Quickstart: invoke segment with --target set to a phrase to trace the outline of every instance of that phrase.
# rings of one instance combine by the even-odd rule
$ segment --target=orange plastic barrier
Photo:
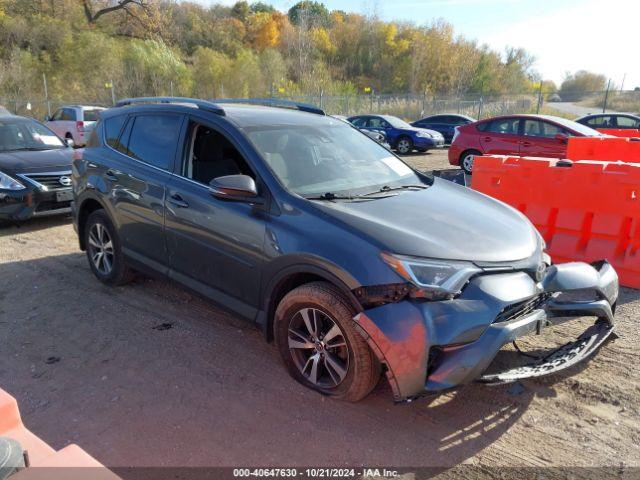
[[[640,130],[636,129],[596,129],[600,132],[605,134],[614,136],[618,137],[631,138],[640,138]]]
[[[525,214],[541,233],[547,243],[547,250],[556,263],[571,261],[591,261],[606,259],[614,265],[623,285],[640,289],[640,179],[640,164],[636,164],[589,161],[577,162],[570,166],[556,166],[559,160],[493,156],[482,156],[475,159],[472,180],[472,188],[510,204]]]
[[[57,452],[27,429],[22,422],[17,402],[11,395],[0,389],[0,436],[11,438],[19,442],[23,449],[27,451],[31,467],[22,470],[11,476],[11,480],[61,480],[84,479],[89,478],[103,480],[117,480],[121,479],[76,445],[72,444]]]
[[[567,147],[567,158],[575,161],[580,160],[618,161],[636,163],[640,163],[640,141],[633,139],[626,138],[602,137],[569,137]]]

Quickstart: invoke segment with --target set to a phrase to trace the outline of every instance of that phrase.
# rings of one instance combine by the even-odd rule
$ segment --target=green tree
[[[602,92],[605,88],[607,78],[603,75],[590,72],[584,70],[580,70],[574,74],[567,74],[560,87],[559,94],[563,100],[570,101],[580,100],[590,93]]]
[[[277,11],[272,5],[259,1],[255,2],[250,5],[250,11],[253,13],[273,13]]]
[[[330,19],[329,12],[325,6],[319,2],[308,0],[304,0],[297,3],[289,9],[288,16],[292,24],[299,26],[306,27],[320,26],[325,27],[330,24]]]

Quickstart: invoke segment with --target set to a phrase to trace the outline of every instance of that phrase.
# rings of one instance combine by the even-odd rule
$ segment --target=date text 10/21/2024
[[[294,478],[298,477],[305,478],[361,478],[365,477],[376,478],[393,478],[398,476],[399,472],[395,470],[383,468],[308,468],[303,469],[289,468],[239,468],[233,470],[233,476],[238,478],[245,477],[288,478]]]

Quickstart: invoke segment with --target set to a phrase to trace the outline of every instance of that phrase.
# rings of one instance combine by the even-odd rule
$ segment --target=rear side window
[[[84,109],[83,112],[84,121],[98,121],[101,110],[99,109]]]
[[[518,132],[519,119],[513,118],[508,119],[500,119],[494,120],[488,123],[483,131],[494,133],[503,134],[517,134]]]
[[[105,120],[104,124],[105,126],[105,142],[114,149],[121,150],[120,146],[121,147],[119,139],[122,128],[126,119],[126,115],[120,115],[112,117]]]
[[[134,158],[159,168],[166,170],[170,169],[176,150],[182,117],[177,115],[163,114],[156,115],[142,115],[135,118],[131,132],[128,145],[128,155]]]
[[[632,118],[628,117],[621,116],[617,116],[616,121],[617,119],[617,126],[621,128],[638,128],[638,121]]]

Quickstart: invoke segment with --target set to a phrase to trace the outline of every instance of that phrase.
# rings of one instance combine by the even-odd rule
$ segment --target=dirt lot
[[[638,372],[638,320],[640,293],[624,288],[617,315],[619,339],[605,345],[592,361],[564,375],[502,387],[470,385],[457,391],[403,405],[393,405],[388,387],[383,380],[373,394],[359,404],[338,403],[302,388],[286,375],[275,350],[254,328],[168,282],[141,278],[131,285],[113,289],[101,285],[92,276],[68,218],[32,221],[0,232],[0,386],[18,398],[26,425],[57,449],[75,442],[108,466],[283,466],[287,465],[445,467],[470,463],[489,476],[495,466],[609,466],[622,470],[640,463],[640,380]],[[408,158],[421,168],[447,168],[445,152]]]

